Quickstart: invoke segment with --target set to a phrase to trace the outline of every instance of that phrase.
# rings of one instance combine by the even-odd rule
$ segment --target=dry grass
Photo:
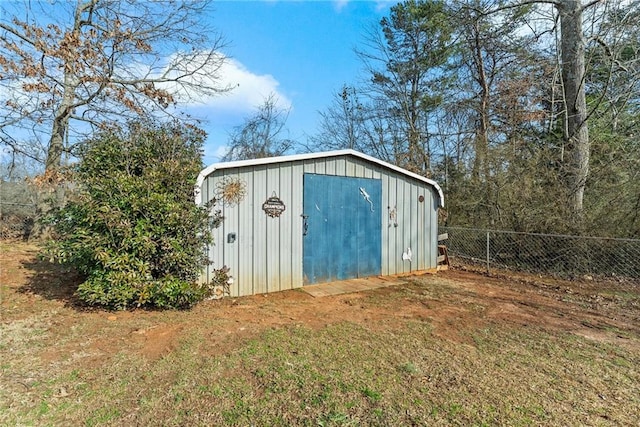
[[[521,283],[457,272],[414,279],[410,284],[363,293],[314,299],[299,291],[205,303],[188,312],[124,312],[84,311],[73,304],[73,276],[45,263],[34,262],[36,247],[19,244],[1,244],[2,273],[0,339],[0,425],[321,425],[636,425],[640,415],[640,348],[638,294],[613,299],[614,289],[582,289],[580,284]]]

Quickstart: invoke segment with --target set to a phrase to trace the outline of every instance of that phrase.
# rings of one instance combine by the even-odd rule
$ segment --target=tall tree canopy
[[[77,141],[109,121],[174,114],[170,107],[183,100],[214,95],[226,89],[220,85],[219,72],[225,58],[219,51],[223,44],[222,37],[203,23],[202,16],[208,9],[207,1],[173,0],[152,2],[129,0],[28,1],[20,2],[1,2],[0,7],[0,76],[0,142],[12,152],[27,156],[44,164],[48,171],[61,167],[64,153],[73,153]]]
[[[445,10],[445,2],[441,0],[420,1],[410,0],[392,7],[389,17],[383,18],[380,22],[380,31],[371,33],[367,40],[368,48],[358,52],[370,76],[369,89],[381,108],[380,113],[386,116],[388,128],[391,132],[390,138],[395,146],[393,152],[399,164],[411,170],[422,172],[430,170],[430,148],[428,138],[429,114],[442,101],[436,89],[443,66],[447,63],[451,53],[451,30]]]

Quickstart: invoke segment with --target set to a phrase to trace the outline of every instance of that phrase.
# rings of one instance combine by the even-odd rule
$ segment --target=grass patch
[[[212,358],[200,352],[197,334],[187,338],[175,352],[151,364],[123,354],[102,369],[84,374],[74,369],[63,377],[51,379],[56,386],[71,388],[73,383],[85,380],[92,392],[73,395],[78,404],[63,406],[51,394],[19,417],[6,417],[2,422],[58,424],[67,420],[89,426],[120,423],[177,425],[192,424],[243,425],[389,425],[432,424],[487,425],[591,424],[609,420],[623,424],[639,417],[638,383],[637,356],[616,347],[597,344],[571,336],[553,336],[540,331],[527,332],[490,328],[477,333],[477,347],[463,352],[454,344],[440,341],[430,335],[428,325],[409,323],[404,331],[373,331],[353,323],[343,323],[320,330],[285,328],[266,332],[232,353]],[[42,384],[34,386],[33,394],[43,396],[52,388]],[[95,408],[88,416],[82,408]],[[628,362],[621,370],[621,360]],[[409,355],[413,362],[404,362]]]

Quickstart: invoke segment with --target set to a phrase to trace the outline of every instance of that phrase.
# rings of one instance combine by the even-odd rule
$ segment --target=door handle
[[[308,233],[308,217],[310,216],[302,214],[301,216],[303,219],[303,236],[306,236]]]

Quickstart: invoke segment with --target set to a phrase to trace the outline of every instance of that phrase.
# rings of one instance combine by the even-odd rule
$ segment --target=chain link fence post
[[[490,233],[488,230],[486,233],[486,266],[487,274],[490,274]]]

